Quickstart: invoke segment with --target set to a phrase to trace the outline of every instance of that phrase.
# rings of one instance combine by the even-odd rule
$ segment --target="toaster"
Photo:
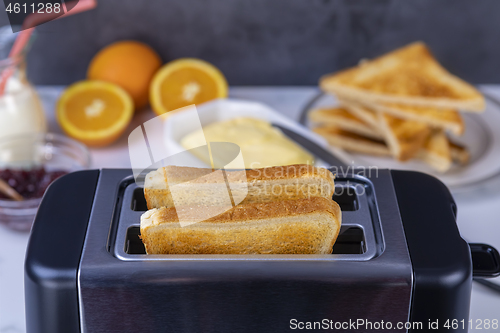
[[[28,333],[197,332],[284,332],[299,330],[373,332],[383,330],[394,332],[450,331],[445,325],[455,319],[454,331],[466,333],[473,276],[496,276],[500,272],[498,251],[487,245],[466,243],[461,237],[456,224],[456,206],[450,192],[440,181],[423,173],[389,170],[355,170],[337,177],[334,199],[342,208],[342,226],[331,255],[147,255],[140,238],[140,216],[147,208],[142,188],[135,183],[131,169],[106,169],[75,172],[62,177],[53,183],[44,195],[32,228],[25,261],[26,324]]]

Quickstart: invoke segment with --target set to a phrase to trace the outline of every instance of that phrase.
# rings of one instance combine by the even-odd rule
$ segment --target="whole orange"
[[[133,99],[136,110],[143,108],[148,104],[150,82],[156,72],[162,64],[161,58],[151,47],[143,43],[135,41],[120,41],[109,45],[97,53],[92,60],[89,66],[87,73],[88,79],[105,81],[113,83],[124,89]]]

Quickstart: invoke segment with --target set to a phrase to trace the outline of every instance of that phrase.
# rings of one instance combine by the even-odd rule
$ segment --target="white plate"
[[[459,137],[451,137],[456,142],[464,145],[469,149],[471,156],[469,164],[462,166],[454,165],[450,170],[445,173],[440,173],[418,160],[412,160],[402,163],[390,158],[380,157],[375,157],[367,155],[352,153],[346,153],[351,162],[357,166],[375,166],[381,168],[421,171],[430,174],[438,178],[448,186],[454,190],[469,189],[490,178],[500,173],[500,105],[487,98],[485,112],[481,113],[472,113],[462,112],[463,117],[466,129],[463,135]],[[325,95],[317,100],[314,104],[314,107],[336,105],[337,103],[334,97]]]
[[[221,99],[198,105],[197,108],[199,119],[199,123],[193,119],[192,113],[180,111],[173,114],[166,119],[164,126],[164,143],[169,155],[176,154],[185,151],[180,142],[182,138],[188,134],[193,132],[201,126],[205,126],[211,123],[230,119],[238,117],[249,117],[266,120],[271,123],[277,124],[292,130],[313,141],[323,147],[328,147],[327,142],[320,136],[293,120],[279,113],[268,106],[261,103],[249,101],[233,99]],[[192,159],[188,161],[183,161],[184,165],[203,167],[208,166],[192,155]],[[343,160],[348,160],[348,156],[340,150],[335,150],[336,154]],[[321,166],[325,166],[320,160],[316,159],[316,165]]]

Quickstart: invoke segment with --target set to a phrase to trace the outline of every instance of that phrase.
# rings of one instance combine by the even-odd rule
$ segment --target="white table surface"
[[[0,224],[0,333],[25,332],[24,305],[24,261],[25,249],[29,235],[9,230],[4,226]],[[500,176],[482,187],[471,192],[461,193],[455,196],[458,208],[458,223],[461,234],[467,241],[486,243],[500,249]],[[265,103],[293,119],[297,119],[300,111],[308,100],[318,92],[316,87],[235,87],[230,90],[230,97],[259,101]],[[110,146],[98,149],[91,149],[92,161],[92,168],[130,168],[130,162],[128,158],[127,135],[123,135],[121,139]],[[473,283],[470,318],[474,320],[479,319],[500,319],[500,295],[493,293],[483,286]],[[54,109],[55,103],[62,89],[61,87],[39,87],[38,91],[44,104],[49,124],[49,131],[62,133],[54,118]],[[145,111],[135,117],[127,132],[154,116],[153,111]],[[500,86],[483,86],[484,89],[500,98]],[[491,281],[500,282],[500,277]]]

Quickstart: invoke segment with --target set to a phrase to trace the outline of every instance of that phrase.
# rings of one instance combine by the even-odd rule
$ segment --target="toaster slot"
[[[362,254],[366,252],[366,246],[364,234],[363,229],[359,227],[342,227],[336,242],[333,248],[333,254]]]
[[[362,228],[356,226],[352,227],[348,226],[342,226],[339,235],[333,249],[333,254],[360,254],[365,253],[366,250],[364,233]],[[140,227],[136,226],[132,226],[127,229],[124,253],[131,255],[142,255],[146,254],[143,244],[140,238]]]
[[[334,260],[365,261],[373,259],[383,252],[384,242],[381,233],[379,215],[372,185],[370,181],[362,177],[355,176],[348,178],[336,178],[335,192],[332,198],[338,203],[342,211],[342,226],[332,253],[327,255],[287,255],[265,256],[266,260],[315,260]],[[244,256],[232,255],[146,255],[144,247],[140,238],[140,222],[141,216],[147,209],[147,204],[144,195],[143,188],[128,179],[123,184],[120,191],[108,241],[108,249],[117,259],[129,261],[182,260],[238,260],[242,258],[250,260],[260,260],[265,257],[259,255],[248,255]]]
[[[147,203],[144,194],[144,189],[141,187],[136,187],[133,192],[131,206],[131,210],[136,211],[147,211]]]
[[[140,227],[131,227],[127,229],[127,231],[125,245],[125,253],[134,255],[139,254],[146,254],[144,246],[140,238]]]
[[[354,211],[358,210],[359,206],[357,198],[356,191],[355,187],[351,186],[336,186],[334,194],[332,199],[338,203],[342,211]]]

